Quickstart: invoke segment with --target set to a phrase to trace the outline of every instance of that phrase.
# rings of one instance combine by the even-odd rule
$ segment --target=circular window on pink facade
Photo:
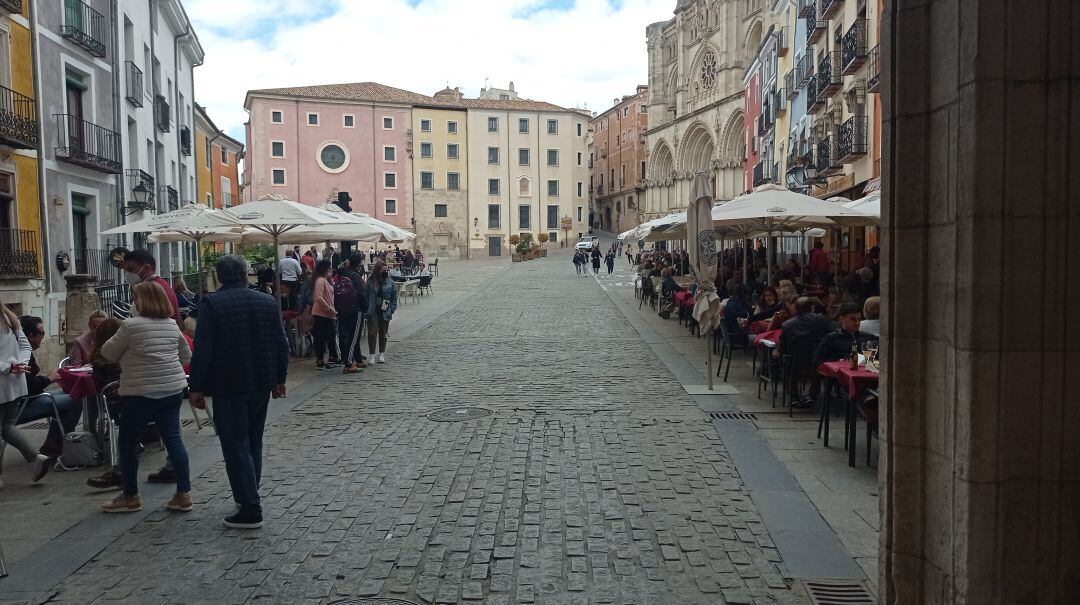
[[[337,141],[327,141],[318,148],[316,155],[316,159],[321,169],[329,173],[339,173],[344,171],[349,165],[350,157],[347,148],[341,143]]]

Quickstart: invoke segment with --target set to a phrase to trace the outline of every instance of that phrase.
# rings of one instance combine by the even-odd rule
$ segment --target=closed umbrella
[[[688,247],[689,259],[697,285],[693,316],[706,336],[708,380],[709,390],[713,389],[713,373],[711,369],[711,356],[712,346],[709,339],[719,319],[719,299],[715,291],[715,281],[717,265],[716,235],[713,228],[712,213],[712,188],[709,177],[704,173],[698,173],[691,184],[690,199],[687,212],[687,233],[691,241]]]

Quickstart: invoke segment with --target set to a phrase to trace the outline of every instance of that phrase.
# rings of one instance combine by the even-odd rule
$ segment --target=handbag
[[[64,438],[62,453],[57,460],[56,467],[61,470],[76,470],[99,465],[103,463],[104,459],[97,437],[91,432],[68,432]]]

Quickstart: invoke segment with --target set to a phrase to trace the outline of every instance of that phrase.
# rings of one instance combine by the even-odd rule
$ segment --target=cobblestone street
[[[224,530],[220,520],[233,508],[222,462],[192,479],[196,508],[189,515],[154,511],[47,595],[51,602],[125,601],[134,603],[331,602],[348,597],[377,596],[426,603],[658,603],[687,604],[806,602],[802,589],[794,584],[714,426],[593,279],[574,276],[567,258],[557,254],[539,261],[483,265],[454,279],[466,284],[455,300],[440,291],[422,301],[439,315],[413,331],[399,318],[392,324],[388,363],[354,376],[332,376],[322,389],[268,427],[263,489],[267,524],[261,531]],[[490,413],[474,419],[444,422],[427,418],[429,412],[475,406]]]

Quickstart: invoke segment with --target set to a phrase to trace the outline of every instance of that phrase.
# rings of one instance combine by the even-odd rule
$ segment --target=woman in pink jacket
[[[336,348],[334,344],[335,332],[334,322],[336,315],[334,300],[334,288],[330,278],[331,264],[330,260],[321,260],[316,264],[314,272],[312,315],[313,319],[312,333],[314,338],[314,345],[316,357],[316,367],[320,370],[329,369],[335,367]],[[324,359],[328,348],[330,349],[330,363],[324,363]]]

